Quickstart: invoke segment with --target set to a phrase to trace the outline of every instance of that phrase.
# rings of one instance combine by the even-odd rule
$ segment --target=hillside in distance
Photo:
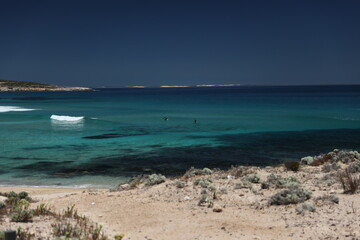
[[[26,81],[20,81],[4,80],[0,80],[0,91],[6,92],[11,91],[89,91],[93,90],[91,88],[81,87],[66,87],[60,86],[41,83]]]

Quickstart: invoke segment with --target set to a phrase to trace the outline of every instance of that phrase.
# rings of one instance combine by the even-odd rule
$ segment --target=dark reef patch
[[[85,139],[102,139],[119,138],[125,137],[138,136],[145,135],[148,133],[144,132],[139,132],[137,133],[129,133],[125,134],[117,133],[109,133],[97,135],[91,136],[87,136],[81,138]]]
[[[207,137],[212,139],[219,144],[216,146],[198,145],[183,147],[154,147],[152,151],[141,153],[137,153],[136,149],[126,148],[123,146],[117,146],[118,154],[106,155],[90,159],[86,162],[63,161],[63,162],[40,161],[36,163],[24,165],[16,168],[25,171],[30,171],[34,173],[46,174],[50,177],[74,177],[82,175],[93,175],[122,176],[129,177],[140,174],[149,173],[161,173],[167,175],[177,175],[182,174],[192,166],[199,168],[207,167],[225,169],[233,165],[255,165],[260,166],[275,165],[287,161],[296,161],[305,156],[328,152],[336,148],[359,150],[360,142],[360,129],[338,129],[336,130],[322,130],[291,132],[271,132],[240,134],[228,134],[219,136]]]

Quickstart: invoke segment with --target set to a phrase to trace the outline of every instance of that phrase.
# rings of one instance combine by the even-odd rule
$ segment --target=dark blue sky
[[[360,84],[360,1],[291,1],[252,0],[244,1],[148,1],[120,1],[74,1],[0,0],[0,79],[25,80],[71,86],[78,85],[87,86],[170,85],[218,84],[228,83],[247,84]]]

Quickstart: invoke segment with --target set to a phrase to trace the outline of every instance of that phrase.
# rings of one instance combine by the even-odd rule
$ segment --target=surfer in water
[[[168,117],[163,117],[163,120],[166,121],[168,120]]]
[[[195,118],[194,122],[195,126],[197,124],[197,120]]]

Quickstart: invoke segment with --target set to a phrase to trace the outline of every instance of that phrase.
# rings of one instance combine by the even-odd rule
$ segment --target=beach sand
[[[108,189],[80,189],[17,187],[0,187],[0,192],[18,191],[27,191],[36,202],[31,205],[35,206],[41,203],[46,203],[54,209],[60,211],[74,204],[78,210],[79,214],[84,214],[93,221],[103,225],[105,233],[112,237],[116,234],[125,233],[125,239],[181,240],[186,239],[222,239],[226,240],[235,239],[360,239],[360,200],[359,195],[344,194],[341,185],[337,182],[332,181],[328,182],[321,180],[327,173],[322,172],[321,167],[304,166],[297,172],[290,171],[281,166],[272,168],[249,168],[251,172],[256,172],[261,180],[265,180],[272,173],[285,177],[294,175],[301,183],[304,188],[312,191],[312,197],[307,202],[316,206],[315,212],[307,211],[299,215],[295,209],[296,204],[276,206],[268,204],[270,197],[282,189],[262,189],[260,184],[252,184],[252,189],[244,188],[235,189],[239,180],[229,176],[229,172],[220,171],[209,176],[194,176],[187,179],[181,178],[187,185],[182,188],[177,188],[178,180],[172,179],[158,185],[150,186],[138,185],[135,189],[110,192]],[[35,233],[39,232],[38,236],[47,236],[50,232],[51,219],[44,217],[40,219],[34,219],[34,223],[12,223],[8,220],[2,221],[0,229],[4,230],[20,226],[28,228]],[[193,184],[195,179],[211,177],[213,181],[212,185],[216,187],[217,193],[212,206],[206,202],[200,207],[198,203],[201,196],[201,187]],[[334,195],[339,198],[339,203],[316,201],[316,197]]]

